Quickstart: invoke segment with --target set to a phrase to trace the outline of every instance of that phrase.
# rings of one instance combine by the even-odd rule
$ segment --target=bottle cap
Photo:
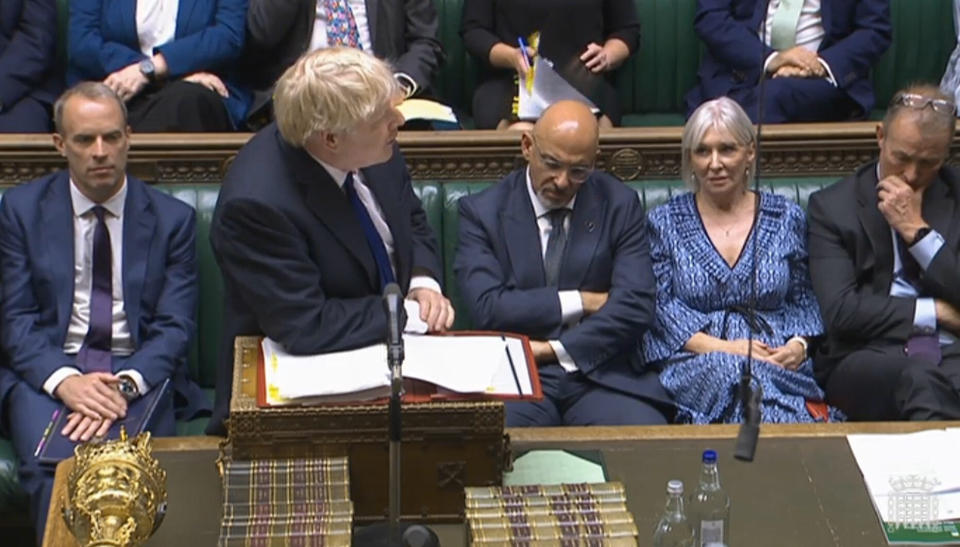
[[[717,454],[713,449],[708,449],[703,452],[702,459],[702,463],[716,463],[717,459]]]
[[[675,479],[668,481],[667,490],[668,494],[682,494],[684,490],[683,482]]]

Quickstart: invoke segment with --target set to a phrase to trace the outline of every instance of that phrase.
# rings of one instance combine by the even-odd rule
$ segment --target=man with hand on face
[[[880,150],[879,161],[862,167],[854,175],[812,195],[809,202],[809,251],[811,276],[827,332],[827,340],[815,358],[815,375],[826,391],[827,400],[855,420],[960,420],[960,289],[960,173],[945,164],[955,129],[955,103],[935,86],[922,85],[908,88],[895,95],[877,132]]]
[[[644,212],[636,193],[614,177],[593,169],[598,149],[598,124],[589,107],[579,102],[561,101],[546,109],[532,131],[522,134],[522,153],[529,163],[486,191],[460,199],[459,246],[455,263],[457,278],[470,315],[478,328],[517,332],[529,335],[545,396],[542,402],[507,402],[507,426],[666,424],[672,405],[654,370],[645,369],[639,344],[643,331],[653,323],[655,284],[646,237]]]
[[[351,349],[381,342],[388,328],[381,297],[385,285],[396,282],[406,294],[407,330],[434,332],[447,330],[453,323],[454,310],[439,288],[440,266],[436,242],[395,141],[403,117],[396,108],[404,95],[388,64],[354,48],[328,48],[308,53],[291,66],[278,81],[274,98],[277,121],[266,126],[238,154],[223,183],[211,227],[211,240],[225,283],[224,318],[214,415],[207,432],[224,435],[231,391],[234,338],[238,335],[266,335],[297,356]]]
[[[177,411],[177,418],[191,419],[205,410],[205,395],[186,376],[186,357],[195,326],[197,279],[195,259],[195,213],[189,206],[124,173],[130,139],[124,102],[105,84],[86,82],[66,91],[54,105],[54,145],[67,160],[69,168],[7,190],[0,205],[0,274],[2,278],[2,341],[10,366],[0,370],[0,404],[9,418],[10,433],[18,458],[21,482],[30,497],[38,535],[42,537],[55,469],[39,465],[35,451],[53,412],[64,405],[70,414],[64,429],[52,432],[80,442],[105,433],[113,422],[125,416],[129,406],[168,379],[188,407]],[[168,392],[158,403],[150,428],[156,436],[175,435],[174,396]]]

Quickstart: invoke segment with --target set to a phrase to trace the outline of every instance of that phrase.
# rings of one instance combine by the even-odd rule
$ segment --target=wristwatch
[[[916,245],[918,243],[932,231],[931,227],[926,226],[917,230],[915,236],[910,244],[910,246]]]
[[[154,82],[156,77],[155,70],[155,66],[153,62],[149,57],[140,61],[139,65],[139,69],[142,74],[146,77],[149,82]]]
[[[123,398],[128,402],[129,402],[135,399],[139,396],[139,389],[134,381],[130,376],[124,375],[120,375],[117,385],[117,389]]]

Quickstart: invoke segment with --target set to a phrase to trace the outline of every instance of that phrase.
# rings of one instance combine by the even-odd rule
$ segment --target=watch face
[[[143,59],[139,64],[139,68],[142,73],[149,78],[153,77],[155,70],[153,62],[149,59]]]
[[[138,389],[133,381],[128,378],[121,378],[117,385],[117,389],[125,399],[129,400],[136,397],[138,394]]]

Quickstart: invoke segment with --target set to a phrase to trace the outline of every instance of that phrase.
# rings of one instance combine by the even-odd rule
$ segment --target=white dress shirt
[[[541,258],[545,258],[546,248],[552,228],[551,223],[547,215],[552,210],[544,204],[534,190],[530,176],[529,167],[526,172],[526,182],[529,196],[536,216],[541,245]],[[558,294],[561,310],[561,320],[564,325],[571,325],[580,320],[583,314],[582,299],[578,290],[559,290]],[[576,363],[563,346],[559,340],[549,340],[560,365],[569,373],[577,370]],[[576,199],[575,195],[564,207],[571,210],[564,220],[564,227],[567,231],[569,240],[569,228]]]
[[[795,45],[803,47],[812,52],[817,53],[825,35],[821,10],[821,0],[804,0],[797,26]],[[770,45],[772,26],[775,15],[781,4],[781,0],[770,0],[768,6],[766,17],[757,33],[765,39],[765,45]],[[828,74],[826,78],[833,86],[837,85],[830,67],[821,57],[819,61]],[[775,54],[775,52],[767,57],[764,64],[764,72]]]
[[[373,223],[385,246],[395,278],[397,273],[394,240],[381,208],[372,192],[366,185],[361,171],[353,171],[354,187],[361,202],[366,209]],[[420,310],[418,301],[404,299],[404,305],[408,320],[404,331],[416,333],[425,333],[428,327],[420,318]],[[408,294],[418,288],[426,288],[442,293],[439,283],[430,276],[416,275],[411,278]],[[342,190],[348,173],[324,162],[311,155],[328,173]]]
[[[170,42],[175,36],[177,15],[178,15],[179,0],[136,0],[136,27],[141,51],[145,56],[152,57],[154,48]]]
[[[96,204],[81,193],[71,178],[70,189],[73,214],[74,254],[74,297],[68,329],[63,348],[64,353],[72,355],[79,352],[89,329],[90,310],[93,276],[93,241],[97,220],[93,210]],[[111,352],[118,356],[128,356],[135,351],[124,307],[122,259],[123,255],[123,213],[127,191],[126,179],[117,194],[101,204],[106,210],[104,218],[110,237],[112,256],[111,278],[112,284],[112,329]],[[52,396],[59,383],[68,376],[82,374],[76,367],[60,367],[43,384],[44,390]],[[129,375],[137,385],[141,395],[146,393],[149,387],[145,383],[141,374],[134,370],[124,370],[117,373]]]

